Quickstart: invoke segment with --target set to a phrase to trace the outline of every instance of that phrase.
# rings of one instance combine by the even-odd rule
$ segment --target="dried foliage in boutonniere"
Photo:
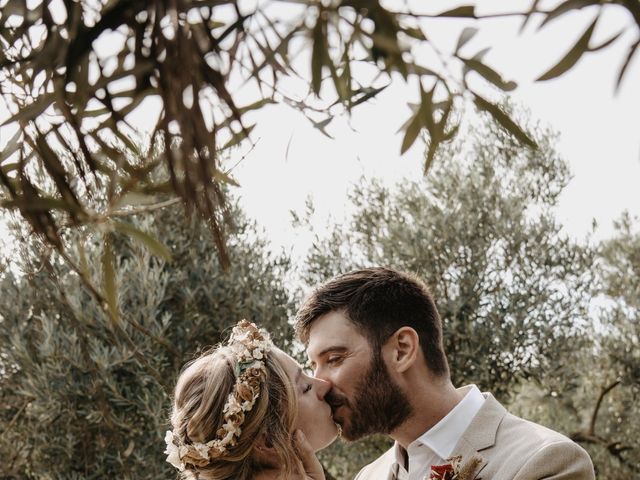
[[[474,455],[466,463],[462,464],[462,456],[457,456],[446,459],[447,464],[437,465],[432,465],[431,470],[429,475],[424,477],[424,480],[473,480],[474,475],[482,460],[478,455]]]

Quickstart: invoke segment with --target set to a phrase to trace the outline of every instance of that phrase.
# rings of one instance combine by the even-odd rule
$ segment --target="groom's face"
[[[389,375],[388,370],[379,352],[374,352],[367,338],[361,334],[342,312],[334,311],[320,317],[314,321],[310,330],[307,352],[316,377],[330,382],[333,388],[324,398],[332,407],[334,420],[342,427],[342,436],[348,440],[356,440],[370,434],[379,433],[390,433],[411,415],[411,407],[406,397],[400,388]]]

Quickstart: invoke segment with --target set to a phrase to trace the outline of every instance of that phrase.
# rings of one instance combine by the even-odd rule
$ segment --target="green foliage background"
[[[86,286],[103,282],[104,234],[99,228],[72,230],[64,238],[66,250],[81,270],[72,270],[58,254],[16,223],[12,229],[21,237],[20,258],[4,259],[0,277],[0,451],[0,479],[175,478],[162,452],[172,387],[182,365],[204,347],[218,343],[236,321],[244,317],[262,323],[282,347],[298,354],[289,322],[305,289],[335,274],[359,266],[379,264],[415,271],[433,288],[445,325],[445,340],[455,384],[474,383],[494,394],[514,411],[569,435],[588,449],[603,480],[638,478],[640,461],[638,433],[640,282],[640,239],[635,218],[621,218],[616,238],[598,245],[573,240],[564,235],[552,212],[570,176],[565,163],[555,154],[553,133],[531,126],[539,150],[525,149],[495,124],[483,122],[440,151],[427,178],[390,187],[375,179],[364,179],[352,189],[353,212],[345,219],[334,219],[317,235],[304,262],[273,252],[260,230],[235,207],[236,231],[229,240],[232,268],[224,274],[207,228],[175,206],[129,217],[133,226],[160,239],[173,256],[170,264],[132,237],[111,231],[119,316],[108,315]],[[319,456],[333,477],[347,480],[390,445],[387,439],[378,436],[348,446],[338,441]],[[312,205],[296,222],[300,229],[311,229]]]
[[[271,255],[264,240],[256,236],[256,226],[246,221],[240,224],[231,246],[236,261],[230,271],[223,274],[209,232],[198,222],[186,221],[181,208],[174,207],[148,218],[134,220],[138,226],[160,237],[174,255],[171,265],[151,255],[144,246],[116,236],[118,299],[123,319],[120,331],[81,285],[79,278],[36,240],[27,240],[21,266],[27,275],[17,277],[8,270],[2,278],[0,352],[2,364],[0,409],[1,429],[0,450],[5,458],[0,469],[1,478],[172,478],[175,474],[163,455],[163,435],[167,425],[170,393],[182,365],[204,347],[219,342],[228,328],[241,318],[257,319],[270,331],[278,343],[286,348],[292,335],[286,320],[290,315],[292,306],[285,284],[290,266],[286,258]],[[91,275],[99,280],[100,236],[89,235],[67,239],[74,254],[87,256]],[[130,328],[133,320],[141,329]]]

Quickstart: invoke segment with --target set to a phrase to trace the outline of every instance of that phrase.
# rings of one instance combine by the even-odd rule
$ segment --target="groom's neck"
[[[410,444],[429,430],[447,415],[463,398],[463,394],[457,391],[448,378],[427,380],[423,378],[422,381],[411,382],[412,386],[406,393],[413,410],[409,418],[389,435],[405,449]]]

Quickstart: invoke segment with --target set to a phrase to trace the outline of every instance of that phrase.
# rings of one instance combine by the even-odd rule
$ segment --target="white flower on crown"
[[[242,405],[234,395],[229,395],[229,396],[223,410],[223,413],[234,414],[239,412],[242,411]]]
[[[223,425],[223,429],[227,432],[225,436],[221,440],[221,444],[225,444],[230,442],[236,434],[239,436],[241,432],[240,427],[228,422]]]
[[[252,357],[258,360],[262,359],[264,357],[262,352],[259,348],[255,348],[252,353]]]
[[[174,442],[174,435],[172,431],[167,431],[165,437],[165,442],[167,447],[164,452],[167,456],[167,461],[180,471],[184,471],[185,465],[181,460],[180,450],[178,446]]]
[[[209,459],[209,446],[205,444],[197,442],[193,444],[193,446],[200,456],[204,459]]]
[[[237,325],[232,329],[232,337],[233,337],[235,341],[243,342],[249,339],[250,333],[250,332],[244,329],[241,326]]]
[[[232,346],[232,351],[238,362],[242,362],[247,360],[251,358],[251,353],[245,345],[241,344],[236,344]]]

